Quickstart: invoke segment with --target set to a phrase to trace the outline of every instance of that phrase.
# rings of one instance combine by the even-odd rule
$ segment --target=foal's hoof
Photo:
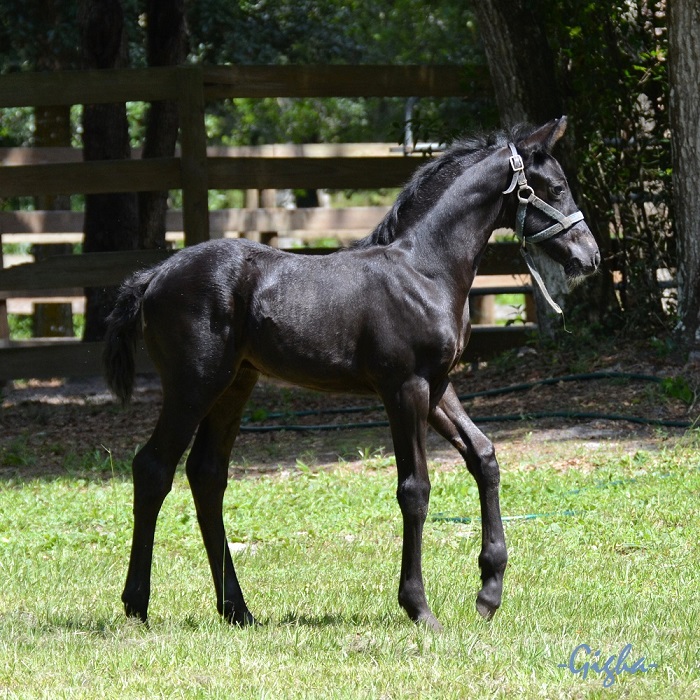
[[[235,612],[226,618],[231,624],[240,627],[246,627],[250,626],[255,627],[261,626],[259,622],[254,617],[251,612],[247,610],[239,613]]]
[[[148,622],[147,617],[147,611],[128,602],[124,602],[124,606],[125,614],[129,619],[137,620],[145,624]]]
[[[432,612],[428,612],[419,615],[415,620],[416,624],[423,626],[435,632],[443,632],[443,627]]]
[[[476,602],[476,608],[478,613],[485,619],[490,621],[494,616],[499,606],[488,602],[482,598],[481,594],[478,594]]]
[[[248,610],[240,618],[234,620],[234,624],[235,624],[241,627],[249,627],[247,626],[256,627],[260,627],[261,625]]]

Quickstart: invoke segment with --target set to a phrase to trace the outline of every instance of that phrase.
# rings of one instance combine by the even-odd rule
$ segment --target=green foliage
[[[0,123],[0,147],[24,146],[29,144],[33,133],[33,108],[23,107],[3,109],[1,122]]]
[[[266,0],[232,3],[227,0],[204,0],[191,4],[187,10],[192,53],[195,61],[216,64],[277,64],[468,63],[480,54],[472,14],[466,3],[438,0],[427,5],[420,0],[377,1],[359,0],[330,0],[320,3],[315,0]]]
[[[332,0],[322,3],[311,0],[294,0],[231,3],[226,0],[210,0],[191,5],[188,18],[194,61],[216,64],[394,64],[411,63],[470,64],[483,61],[470,11],[464,4],[440,0],[426,8],[425,3],[414,0],[369,2],[365,0]],[[403,142],[405,99],[239,99],[213,108],[208,131],[213,141],[229,145],[287,142],[298,143],[372,141]],[[476,112],[479,106],[459,100],[421,100],[416,108],[417,136],[422,140],[442,140],[483,122]]]
[[[24,340],[32,338],[33,334],[33,321],[32,316],[15,314],[8,314],[8,322],[10,334],[10,338],[13,340]]]
[[[675,243],[671,223],[671,150],[669,138],[666,3],[661,0],[611,0],[602,3],[556,2],[541,0],[540,10],[550,22],[550,33],[559,55],[568,109],[572,116],[580,194],[586,203],[586,211],[604,248],[603,252],[622,272],[619,300],[628,326],[646,334],[650,326],[662,327],[674,319],[675,306],[673,298],[662,299],[657,277],[659,269],[666,275],[675,268]]]
[[[40,65],[44,70],[61,65],[77,66],[79,62],[79,39],[77,29],[77,3],[60,0],[53,2],[26,2],[15,0],[4,0],[0,5],[0,72],[12,72],[22,70],[36,70]]]
[[[18,314],[8,314],[8,322],[11,340],[27,340],[33,338],[33,317],[28,315]],[[84,327],[84,314],[73,314],[73,332],[75,337],[81,338]]]
[[[681,376],[676,376],[663,379],[662,388],[665,395],[670,398],[675,398],[680,400],[689,405],[693,403],[695,399],[695,393],[685,377]]]

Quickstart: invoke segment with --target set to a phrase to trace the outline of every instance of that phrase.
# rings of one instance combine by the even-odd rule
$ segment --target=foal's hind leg
[[[164,499],[171,489],[176,466],[188,444],[201,416],[191,414],[186,406],[170,400],[166,395],[156,427],[151,437],[135,457],[132,465],[134,492],[134,524],[132,546],[126,582],[122,597],[127,615],[146,621],[150,592],[150,581],[154,536],[157,518]]]
[[[232,448],[237,435],[244,406],[258,378],[258,373],[252,370],[240,369],[232,385],[217,401],[201,423],[187,462],[186,470],[194,498],[198,519],[215,585],[218,611],[225,619],[240,625],[251,624],[255,621],[246,604],[234,569],[224,529],[222,514],[222,504],[227,483],[229,459]]]
[[[451,384],[447,388],[437,406],[432,409],[429,418],[430,425],[456,448],[464,458],[470,472],[475,478],[479,491],[482,522],[482,548],[479,557],[479,564],[481,569],[482,587],[477,597],[476,606],[479,613],[486,619],[491,619],[500,605],[502,596],[503,578],[507,562],[507,554],[499,501],[499,467],[492,444],[474,424],[464,410]]]

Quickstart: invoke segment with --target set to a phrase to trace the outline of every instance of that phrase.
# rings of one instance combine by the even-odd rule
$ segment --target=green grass
[[[424,569],[428,598],[446,630],[439,636],[411,624],[396,603],[401,531],[391,459],[367,451],[359,469],[340,463],[331,471],[315,471],[301,464],[295,473],[231,481],[226,500],[226,524],[230,539],[251,546],[233,555],[248,603],[263,625],[256,629],[232,629],[217,619],[212,585],[186,481],[180,472],[161,514],[156,540],[149,627],[125,620],[119,600],[125,572],[131,528],[131,487],[125,466],[95,454],[98,469],[86,472],[87,458],[72,461],[81,469],[65,477],[0,481],[0,698],[483,698],[692,698],[700,696],[700,660],[697,631],[700,624],[700,450],[692,434],[678,445],[658,452],[586,452],[592,472],[557,471],[543,458],[534,472],[523,469],[528,456],[502,464],[502,505],[504,516],[538,516],[505,520],[510,559],[502,608],[490,624],[480,619],[473,607],[479,581],[476,561],[480,542],[476,488],[463,469],[434,471],[431,512],[464,521],[427,520],[425,531]],[[603,688],[603,675],[575,676],[559,666],[581,642],[609,657],[632,643],[630,662],[642,656],[659,667],[645,674],[619,676],[613,688]]]

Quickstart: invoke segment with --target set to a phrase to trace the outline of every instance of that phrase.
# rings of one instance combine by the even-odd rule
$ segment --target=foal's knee
[[[416,516],[424,519],[427,515],[431,485],[428,479],[422,479],[412,476],[401,482],[397,490],[397,499],[403,515]]]
[[[497,488],[500,482],[500,470],[496,456],[494,445],[489,441],[485,441],[483,444],[473,449],[467,464],[470,471],[477,480],[485,486]]]

